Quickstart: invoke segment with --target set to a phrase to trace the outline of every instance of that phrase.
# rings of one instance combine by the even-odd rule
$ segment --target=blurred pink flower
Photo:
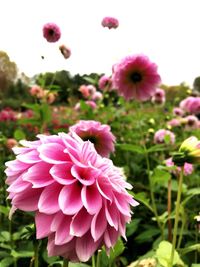
[[[167,126],[168,125],[172,127],[180,126],[181,125],[181,121],[178,119],[175,118],[167,122]]]
[[[98,92],[95,92],[92,96],[92,100],[97,101],[104,99],[103,98],[103,97],[102,93],[97,91]]]
[[[6,141],[6,147],[11,150],[13,147],[18,145],[18,143],[16,139],[12,138],[8,138]]]
[[[8,107],[9,108],[5,108],[0,111],[0,121],[16,121],[17,119],[17,113],[15,111]]]
[[[147,56],[141,55],[135,55],[129,56],[123,59],[117,64],[113,65],[113,74],[112,76],[113,86],[117,91],[119,95],[124,96],[125,100],[135,99],[140,101],[144,101],[150,99],[154,94],[158,85],[160,84],[161,80],[160,76],[157,72],[157,65],[149,60]]]
[[[94,101],[90,100],[86,101],[85,103],[93,109],[96,109],[97,107],[96,103]]]
[[[105,27],[109,28],[110,29],[114,28],[114,29],[118,27],[119,25],[119,23],[117,19],[113,17],[104,17],[101,23],[102,26]]]
[[[76,124],[74,125],[69,128],[70,132],[74,132],[79,136],[85,141],[89,140],[90,141],[94,144],[95,148],[99,154],[103,157],[109,157],[109,153],[114,152],[114,144],[116,139],[114,135],[112,133],[109,125],[103,124],[97,121],[87,120],[81,120]]]
[[[65,59],[68,59],[71,55],[71,50],[67,47],[65,45],[61,45],[60,44],[59,49]]]
[[[98,85],[99,89],[103,90],[107,90],[107,91],[111,90],[112,86],[112,79],[109,77],[105,75],[103,75],[99,80]]]
[[[175,107],[173,110],[173,115],[177,116],[181,116],[180,117],[184,115],[184,113],[183,109],[179,108],[180,107]]]
[[[189,129],[194,129],[198,128],[199,122],[198,118],[197,117],[193,115],[188,115],[190,116],[187,116],[184,118],[186,123],[186,128]]]
[[[87,85],[88,90],[90,95],[92,96],[96,91],[96,87],[93,85]]]
[[[16,159],[6,163],[7,168],[5,172],[7,176],[6,182],[9,186],[7,190],[9,195],[13,209],[19,209],[25,211],[35,211],[36,233],[37,240],[48,236],[48,256],[59,255],[74,261],[87,261],[103,244],[108,252],[114,245],[120,236],[126,238],[125,233],[126,223],[131,221],[131,211],[130,206],[139,205],[126,190],[133,187],[124,180],[119,169],[113,165],[112,161],[106,158],[102,158],[96,151],[93,144],[89,141],[84,141],[74,133],[70,136],[70,134],[60,133],[56,135],[49,136],[45,135],[38,135],[39,140],[35,141],[20,141],[21,147],[12,148],[16,155]]]
[[[181,108],[187,112],[192,114],[196,114],[200,113],[200,97],[195,97],[189,96],[191,97],[188,97],[180,102],[180,108]]]
[[[88,89],[87,85],[81,85],[78,90],[79,90],[84,98],[89,98],[90,94],[89,90]]]
[[[169,142],[170,144],[174,144],[175,142],[175,134],[172,132],[168,130],[162,129],[158,130],[154,135],[154,143],[158,144],[165,143],[165,137],[168,136],[169,136]]]
[[[39,98],[43,98],[45,93],[43,89],[44,88],[39,87],[41,86],[35,85],[30,88],[30,93],[31,95],[36,97]]]
[[[60,39],[61,35],[61,32],[59,27],[54,23],[46,23],[43,27],[43,35],[45,39],[49,42],[56,42]]]
[[[193,170],[193,165],[189,163],[185,162],[183,168],[184,166],[184,175],[187,176],[191,174],[192,174]],[[165,161],[166,166],[170,167],[174,166],[174,161],[173,163],[172,158],[169,158],[166,160]],[[172,173],[176,175],[177,176],[179,175],[181,171],[181,167],[176,166],[176,169],[171,171],[173,172]]]

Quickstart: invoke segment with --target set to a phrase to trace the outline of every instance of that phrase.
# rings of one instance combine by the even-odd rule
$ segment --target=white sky
[[[196,76],[200,76],[200,0],[56,0],[0,0],[1,13],[0,18],[0,49],[7,52],[11,60],[16,62],[20,70],[30,76],[40,72],[61,70],[64,69],[69,71],[73,74],[79,73],[81,74],[93,72],[111,74],[112,65],[125,56],[138,53],[142,53],[148,56],[150,60],[156,63],[164,84],[171,85],[179,84],[183,81],[192,86],[193,81]],[[54,22],[61,27],[62,37],[58,42],[53,44],[46,41],[42,35],[42,26],[48,22]],[[104,16],[113,16],[119,19],[119,28],[110,30],[101,26],[101,21]],[[71,48],[72,52],[71,58],[65,60],[62,56],[58,48],[60,44],[65,44]],[[45,56],[45,60],[41,60],[41,55]]]

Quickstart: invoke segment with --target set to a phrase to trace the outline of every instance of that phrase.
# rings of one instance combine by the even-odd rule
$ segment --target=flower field
[[[65,70],[37,74],[31,78],[21,76],[16,79],[9,78],[14,74],[15,67],[5,52],[1,52],[0,57],[5,59],[9,68],[1,69],[0,84],[4,90],[0,89],[0,161],[0,267],[10,266],[15,267],[43,267],[47,266],[92,267],[200,267],[200,101],[200,96],[197,80],[194,87],[190,88],[184,83],[177,86],[169,86],[162,83],[157,64],[146,55],[140,54],[127,55],[118,62],[113,62],[110,75],[94,73],[74,76]],[[58,42],[63,31],[54,23],[46,23],[41,31],[46,43],[58,43],[58,55],[67,60],[74,55],[72,49]],[[120,25],[117,19],[112,17],[106,17],[101,21],[105,30],[116,31]]]

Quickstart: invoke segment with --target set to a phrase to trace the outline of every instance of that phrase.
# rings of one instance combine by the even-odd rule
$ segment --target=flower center
[[[53,36],[54,34],[54,30],[53,29],[49,29],[48,33],[49,33],[50,36]]]
[[[92,136],[84,136],[86,137],[82,137],[83,141],[88,141],[88,140],[95,145],[96,143],[97,145],[97,141],[96,137]]]
[[[135,71],[136,72],[133,72],[130,76],[132,82],[136,83],[141,81],[142,80],[142,76],[139,72]]]

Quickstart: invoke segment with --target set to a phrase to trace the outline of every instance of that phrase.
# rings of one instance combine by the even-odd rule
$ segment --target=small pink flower
[[[37,85],[35,85],[30,88],[30,93],[31,95],[36,97],[39,98],[43,98],[45,93],[44,92],[43,88],[42,88],[39,86]]]
[[[15,111],[8,107],[9,108],[5,108],[0,111],[0,121],[5,121],[3,122],[8,121],[16,121],[17,119],[17,115]]]
[[[120,236],[125,237],[126,223],[130,222],[131,218],[131,206],[139,205],[126,190],[133,187],[125,181],[118,167],[114,166],[112,161],[106,158],[102,158],[96,151],[93,144],[89,141],[84,141],[74,133],[68,134],[60,133],[56,135],[49,136],[45,135],[38,135],[39,140],[35,141],[21,141],[21,147],[15,147],[13,150],[16,155],[16,159],[6,163],[7,168],[5,172],[7,176],[6,182],[9,186],[7,190],[11,201],[13,211],[17,209],[35,212],[36,234],[37,240],[48,236],[48,256],[61,256],[72,261],[88,261],[90,257],[94,254],[96,250],[104,246],[108,252],[114,245]]]
[[[186,128],[189,129],[194,129],[198,128],[199,122],[198,118],[197,117],[193,115],[188,115],[190,116],[186,116],[184,119],[186,120]]]
[[[161,81],[161,79],[157,71],[157,65],[149,60],[147,56],[141,55],[134,55],[132,56],[128,56],[123,59],[117,64],[113,65],[113,74],[112,76],[113,86],[117,91],[119,95],[124,96],[126,100],[135,99],[140,101],[144,101],[150,99],[154,94],[157,88]]]
[[[43,27],[43,35],[45,39],[49,42],[56,42],[60,39],[61,35],[61,32],[59,27],[54,23],[46,23]]]
[[[116,29],[119,25],[119,23],[117,19],[113,17],[104,17],[101,23],[102,26],[105,27],[106,27],[110,29],[114,29],[112,28]]]
[[[184,175],[187,176],[191,174],[192,174],[193,170],[193,165],[189,163],[185,162],[183,168],[184,166]],[[173,163],[172,158],[169,158],[166,160],[165,161],[166,166],[171,167],[175,166],[174,165],[174,161]],[[181,167],[176,166],[176,169],[171,171],[173,172],[172,173],[177,176],[179,175],[181,171]]]
[[[68,59],[71,55],[71,50],[67,47],[65,45],[61,45],[60,44],[59,49],[65,59]]]
[[[8,138],[6,141],[6,147],[11,150],[13,147],[17,146],[18,143],[16,139],[12,138]]]
[[[96,91],[96,87],[93,85],[87,85],[88,90],[90,95],[92,96]]]
[[[188,97],[180,102],[180,108],[181,108],[187,112],[191,114],[196,114],[200,113],[200,97],[195,97],[189,96],[191,97]]]
[[[184,113],[183,109],[179,108],[180,107],[175,107],[173,110],[173,115],[182,117],[184,114]]]
[[[164,143],[165,141],[165,137],[168,136],[169,136],[169,140],[170,138],[169,142],[170,144],[174,144],[175,142],[175,137],[174,133],[168,130],[162,129],[158,130],[154,135],[154,143],[159,144]]]
[[[105,75],[103,75],[99,80],[98,85],[99,89],[104,90],[110,91],[112,87],[112,79],[109,77]]]
[[[114,152],[114,144],[116,139],[114,135],[113,135],[111,131],[110,126],[103,124],[97,121],[88,120],[88,121],[84,120],[80,120],[77,124],[74,125],[69,128],[70,132],[74,132],[79,136],[85,141],[89,140],[90,141],[94,144],[95,148],[100,155],[104,157],[109,157],[109,153]]]
[[[103,96],[101,92],[95,92],[92,96],[92,100],[97,101],[104,99],[103,98]]]
[[[48,91],[48,94],[46,96],[46,100],[48,104],[52,104],[56,99],[56,94],[54,93],[49,92],[51,93],[49,93]]]
[[[175,118],[167,122],[167,126],[168,125],[172,127],[176,127],[181,125],[181,121],[178,119]]]
[[[97,104],[93,101],[91,100],[87,100],[89,101],[84,102],[93,109],[96,109],[97,108]]]
[[[76,111],[80,111],[80,102],[79,102],[75,104],[74,109]]]
[[[80,91],[84,98],[89,98],[90,94],[89,90],[88,89],[87,85],[81,85],[78,90]]]

